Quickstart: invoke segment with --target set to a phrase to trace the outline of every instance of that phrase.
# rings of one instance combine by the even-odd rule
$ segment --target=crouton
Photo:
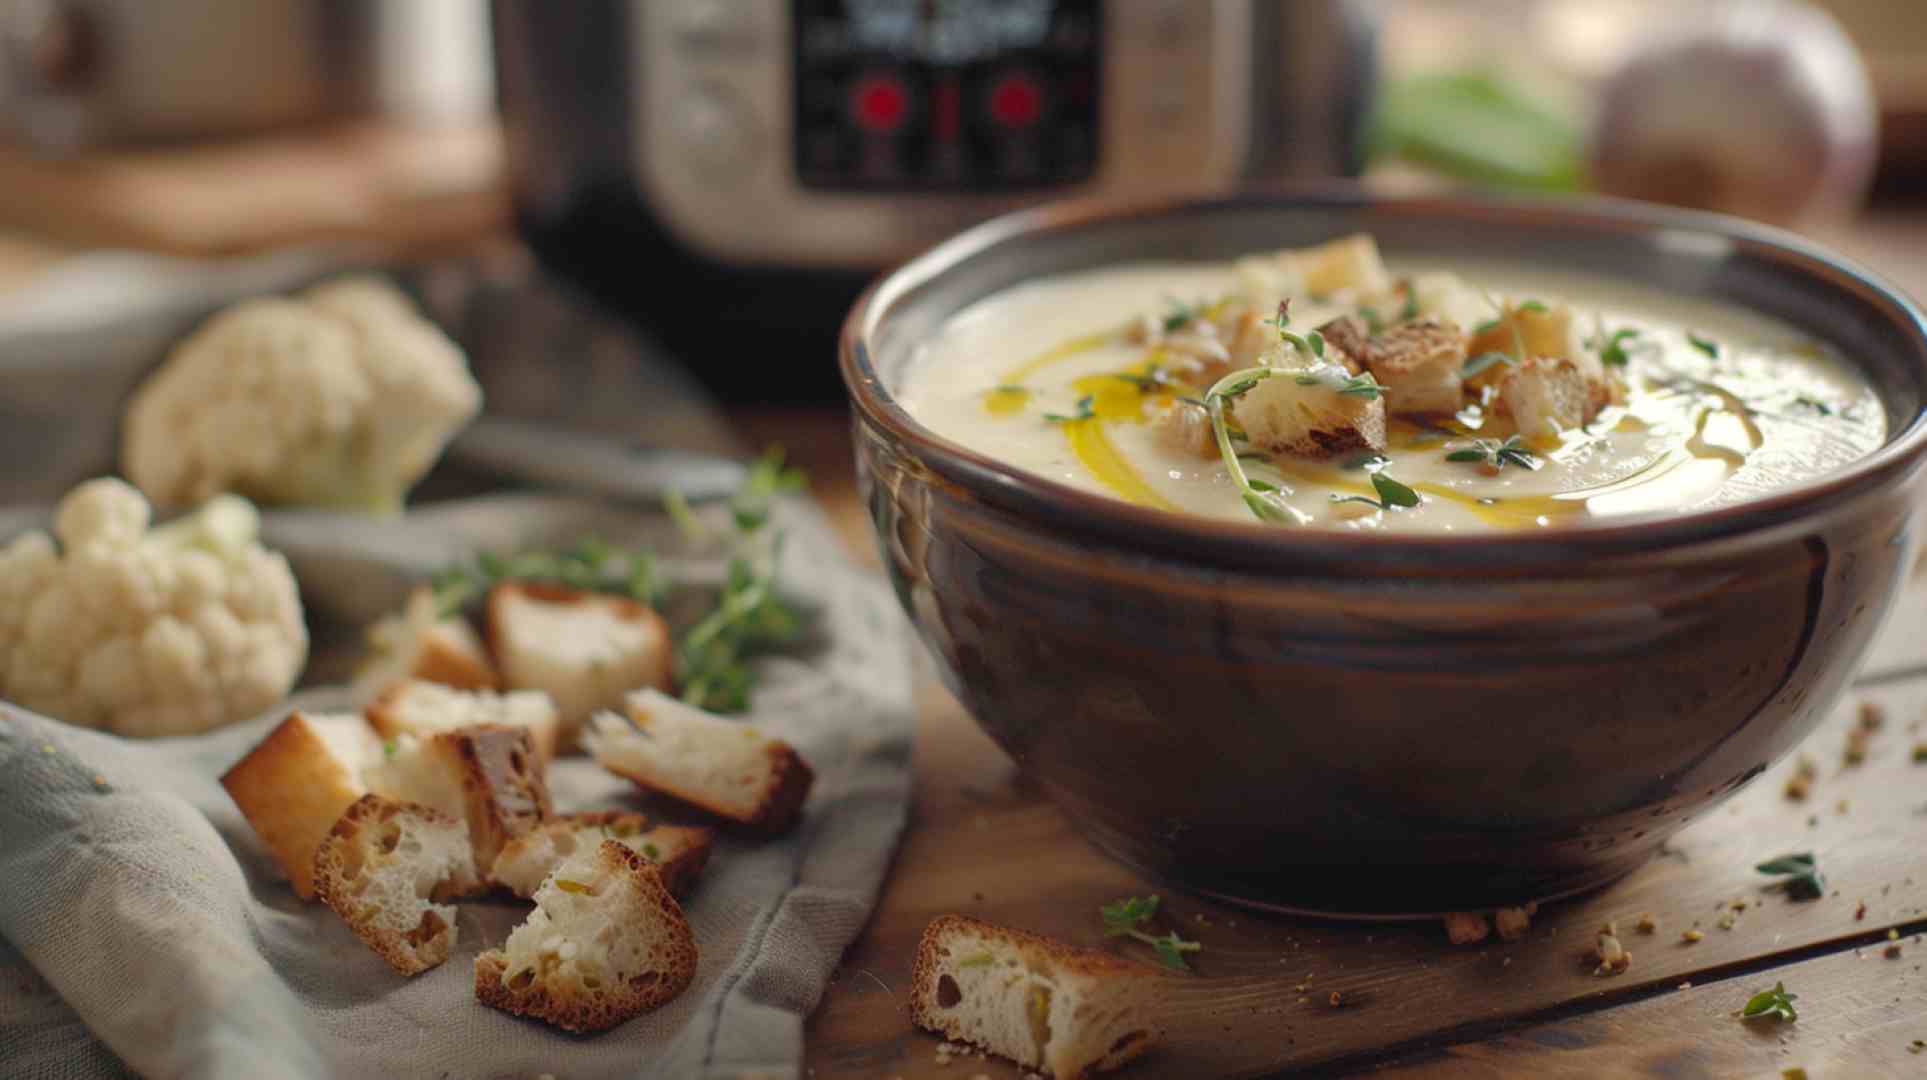
[[[550,797],[528,729],[483,725],[449,731],[424,738],[403,734],[385,743],[382,759],[368,767],[366,777],[370,790],[419,803],[466,823],[476,866],[490,868],[506,843],[536,826],[551,813]]]
[[[399,972],[409,976],[444,962],[457,937],[453,908],[434,901],[472,890],[477,880],[465,824],[424,806],[368,795],[351,805],[316,850],[313,871],[317,894],[370,947]]]
[[[661,824],[651,827],[644,815],[612,811],[599,811],[557,816],[507,843],[496,858],[490,873],[491,880],[524,898],[529,898],[560,862],[607,839],[619,842],[655,864],[671,894],[684,895],[709,858],[715,832],[710,828]]]
[[[1463,395],[1462,374],[1467,354],[1465,338],[1457,326],[1432,319],[1399,324],[1370,339],[1362,355],[1365,363],[1384,388],[1385,410],[1392,414],[1428,414],[1455,413],[1461,408]]]
[[[486,1005],[578,1033],[606,1030],[677,997],[693,981],[698,957],[696,942],[682,910],[666,888],[656,867],[619,842],[607,840],[566,859],[534,894],[535,910],[510,934],[503,948],[480,953],[474,964],[475,996]]]
[[[1150,423],[1152,434],[1161,447],[1175,455],[1203,460],[1212,460],[1220,456],[1209,410],[1195,403],[1173,398],[1167,402],[1152,416]]]
[[[1485,915],[1480,912],[1451,912],[1443,917],[1449,943],[1456,945],[1472,944],[1484,940],[1491,933],[1491,927]]]
[[[1333,348],[1342,354],[1351,373],[1356,374],[1363,370],[1363,364],[1370,350],[1371,338],[1368,327],[1362,320],[1354,316],[1347,315],[1330,320],[1316,328],[1327,344],[1328,357]]]
[[[387,740],[409,734],[424,738],[450,730],[487,724],[528,730],[534,751],[542,763],[553,759],[557,750],[558,729],[555,706],[545,693],[538,691],[516,691],[501,695],[487,690],[466,691],[431,682],[410,679],[389,688],[366,707],[365,715],[378,734]]]
[[[315,897],[313,874],[316,850],[345,811],[369,791],[362,773],[381,754],[380,740],[360,715],[307,714],[297,710],[221,777],[222,785],[268,849],[298,895],[305,900]]]
[[[1259,310],[1251,305],[1240,304],[1232,306],[1219,321],[1219,336],[1226,344],[1228,352],[1227,370],[1246,368],[1255,365],[1264,353],[1277,339],[1276,330]]]
[[[583,741],[601,766],[645,788],[674,797],[724,818],[770,832],[785,830],[799,813],[813,780],[812,770],[788,743],[766,737],[746,723],[721,719],[652,689],[630,693],[624,704],[627,719],[609,712],[596,715]]]
[[[1499,318],[1475,331],[1467,345],[1467,354],[1475,356],[1488,352],[1501,352],[1520,360],[1536,357],[1548,357],[1571,360],[1585,352],[1579,340],[1570,308],[1563,304],[1552,306],[1528,302],[1528,306],[1507,305]]]
[[[1355,296],[1370,296],[1390,291],[1395,285],[1380,256],[1375,239],[1369,234],[1360,233],[1338,238],[1317,246],[1285,253],[1287,258],[1301,267],[1305,289],[1314,296],[1348,291]]]
[[[432,590],[420,587],[411,593],[402,613],[378,621],[367,631],[371,654],[353,677],[354,700],[365,704],[396,684],[412,679],[436,683],[460,689],[492,689],[498,686],[498,675],[478,635],[463,617],[440,617]]]
[[[1502,411],[1510,415],[1521,437],[1530,440],[1555,438],[1565,430],[1578,427],[1589,421],[1597,410],[1592,404],[1593,394],[1579,366],[1570,361],[1546,357],[1539,357],[1509,369],[1499,384],[1499,399]]]
[[[1060,1080],[1113,1070],[1139,1056],[1163,1036],[1154,1011],[1166,992],[1164,978],[1152,969],[1105,952],[1077,948],[1047,938],[958,915],[943,915],[932,921],[922,935],[911,972],[910,1016],[918,1026],[978,1047]]]
[[[545,690],[556,704],[561,748],[572,748],[583,723],[598,709],[619,707],[625,693],[642,687],[669,688],[673,675],[672,641],[666,623],[652,608],[631,599],[549,585],[507,582],[492,589],[486,601],[486,632],[508,689]]]
[[[1253,446],[1276,453],[1322,458],[1360,450],[1383,450],[1386,444],[1386,415],[1383,399],[1339,392],[1346,377],[1341,367],[1327,365],[1315,372],[1284,371],[1260,381],[1233,402],[1233,414]]]

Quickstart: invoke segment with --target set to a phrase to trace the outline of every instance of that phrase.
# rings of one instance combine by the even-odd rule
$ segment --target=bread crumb
[[[1886,713],[1883,706],[1876,701],[1868,700],[1860,702],[1858,713],[1860,728],[1869,732],[1879,730],[1884,724],[1886,717]]]
[[[1677,990],[1684,991],[1691,989],[1693,985],[1689,980],[1681,983],[1677,985]]]
[[[1897,928],[1890,928],[1887,932],[1887,938],[1891,941],[1897,941],[1899,938],[1899,934]]]
[[[1490,927],[1485,916],[1478,912],[1455,912],[1444,915],[1445,929],[1450,943],[1456,945],[1472,944],[1483,940],[1490,934]]]
[[[1927,763],[1927,742],[1917,742],[1912,749],[1911,759],[1915,764]]]
[[[1841,814],[1846,814],[1849,810],[1849,800],[1842,798],[1836,804],[1836,811]]]
[[[1626,951],[1612,930],[1612,924],[1608,922],[1598,935],[1595,953],[1598,963],[1593,974],[1603,977],[1620,974],[1629,969],[1632,959],[1630,952]]]
[[[1638,918],[1635,929],[1642,934],[1654,934],[1659,926],[1651,912],[1642,912]]]
[[[1342,997],[1340,992],[1336,991],[1332,991],[1329,996],[1329,1004],[1333,1007],[1339,1007],[1342,1003]]]
[[[1883,956],[1888,959],[1900,959],[1903,951],[1901,945],[1892,942],[1883,949]]]
[[[1690,944],[1700,942],[1704,936],[1703,932],[1697,929],[1688,929],[1682,933],[1681,938],[1682,943]]]
[[[1865,762],[1872,731],[1865,727],[1856,727],[1847,733],[1845,750],[1843,756],[1844,764],[1851,766],[1858,765]]]
[[[1536,903],[1522,907],[1509,907],[1497,909],[1494,913],[1493,918],[1500,937],[1507,941],[1514,941],[1524,937],[1529,928],[1531,912],[1536,909]]]
[[[1862,900],[1858,902],[1854,915],[1855,921],[1863,921],[1867,911],[1866,901]]]
[[[1808,1074],[1802,1067],[1787,1067],[1781,1071],[1781,1076],[1782,1080],[1808,1080]]]
[[[1784,790],[1785,798],[1794,801],[1801,801],[1807,798],[1810,793],[1810,780],[1806,777],[1797,773],[1788,779]]]
[[[1717,923],[1720,929],[1731,931],[1737,920],[1737,916],[1729,911],[1720,917]]]

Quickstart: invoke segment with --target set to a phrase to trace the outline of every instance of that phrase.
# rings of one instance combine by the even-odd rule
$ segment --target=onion
[[[1728,212],[1781,223],[1846,213],[1858,207],[1866,192],[1877,156],[1877,112],[1868,74],[1854,45],[1830,15],[1798,0],[1726,0],[1711,4],[1686,4],[1677,19],[1667,19],[1644,48],[1636,50],[1605,85],[1591,149],[1592,176],[1597,188],[1608,193]]]

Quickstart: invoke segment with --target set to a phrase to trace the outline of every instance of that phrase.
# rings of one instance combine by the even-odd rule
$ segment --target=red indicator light
[[[851,110],[858,125],[874,133],[888,133],[897,129],[904,121],[908,108],[908,95],[901,83],[892,78],[880,76],[867,76],[857,81],[851,92]]]
[[[1009,75],[1002,78],[992,87],[989,97],[989,111],[997,123],[1009,128],[1023,128],[1035,123],[1041,117],[1043,102],[1042,91],[1035,81],[1024,75]]]

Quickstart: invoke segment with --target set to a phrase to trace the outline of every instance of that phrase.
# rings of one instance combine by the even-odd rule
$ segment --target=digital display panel
[[[1097,0],[799,0],[793,5],[795,53],[795,161],[799,178],[807,186],[832,189],[986,189],[1073,184],[1088,178],[1095,167],[1099,133],[1100,17]]]

